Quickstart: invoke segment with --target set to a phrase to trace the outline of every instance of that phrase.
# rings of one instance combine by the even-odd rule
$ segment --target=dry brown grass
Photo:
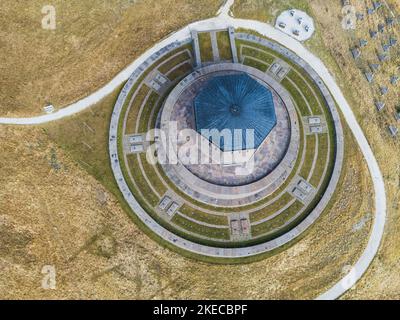
[[[53,103],[57,108],[61,108],[90,94],[102,86],[148,48],[170,33],[191,22],[215,15],[223,0],[135,0],[71,0],[67,1],[55,0],[49,2],[56,7],[57,19],[57,29],[53,31],[41,29],[42,6],[50,3],[39,0],[25,1],[4,0],[1,4],[0,15],[0,116],[24,116],[41,114],[46,103]]]

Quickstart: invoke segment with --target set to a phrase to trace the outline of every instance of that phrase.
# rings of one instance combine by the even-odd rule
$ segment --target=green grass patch
[[[158,176],[155,170],[154,171],[154,166],[149,163],[146,158],[146,154],[140,154],[140,158],[145,174],[149,180],[156,191],[162,196],[167,192],[167,189]]]
[[[281,81],[281,83],[290,94],[295,103],[300,110],[302,116],[308,116],[312,115],[308,108],[307,103],[303,97],[302,96],[299,90],[296,86],[292,84],[288,78],[286,78]]]
[[[156,106],[157,102],[160,98],[158,94],[157,93],[153,91],[150,95],[144,106],[141,114],[141,118],[139,122],[139,132],[143,133],[148,131],[148,125],[152,112]]]
[[[220,59],[224,61],[229,60],[233,60],[229,34],[227,31],[221,31],[216,33],[217,40]]]
[[[313,186],[317,187],[321,180],[326,166],[327,165],[328,155],[328,134],[319,135],[319,137],[318,156],[315,168],[312,176],[310,180],[310,182]]]
[[[247,56],[255,58],[264,62],[268,65],[270,65],[274,62],[275,58],[275,57],[270,54],[266,51],[255,47],[251,48],[248,46],[241,46],[241,52],[242,56]]]
[[[211,40],[211,36],[209,32],[200,32],[202,33],[198,33],[199,45],[200,49],[201,61],[204,62],[213,62],[213,56]]]
[[[190,232],[198,234],[209,238],[225,240],[230,240],[230,233],[228,228],[214,228],[196,223],[183,217],[178,214],[176,214],[173,218],[171,222]]]
[[[138,91],[137,94],[133,100],[128,114],[126,123],[125,134],[132,134],[137,133],[136,128],[136,123],[140,108],[145,100],[147,95],[149,94],[150,90],[146,85],[142,85]]]
[[[148,201],[148,203],[154,207],[155,207],[159,204],[160,199],[153,191],[148,184],[141,170],[139,165],[138,156],[136,155],[127,155],[127,161],[129,169],[130,172],[138,188],[142,194],[144,198]],[[127,179],[129,179],[129,176],[127,176]]]

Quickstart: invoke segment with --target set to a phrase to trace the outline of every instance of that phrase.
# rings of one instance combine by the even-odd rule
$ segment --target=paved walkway
[[[231,26],[238,28],[245,28],[253,30],[272,39],[291,50],[309,63],[323,80],[338,104],[346,121],[354,135],[366,160],[373,182],[375,194],[375,205],[376,211],[370,239],[364,252],[348,274],[329,290],[317,299],[335,299],[339,297],[355,284],[363,275],[373,260],[378,250],[383,236],[386,217],[386,198],[384,181],[379,166],[371,148],[353,112],[331,74],[319,58],[315,56],[299,42],[264,22],[232,18],[228,15],[230,6],[233,4],[233,0],[228,0],[225,6],[220,9],[218,17],[194,23],[178,31],[151,48],[115,77],[111,82],[88,97],[59,111],[52,114],[29,118],[0,118],[0,124],[11,124],[28,125],[45,123],[67,117],[81,111],[98,102],[117,88],[121,83],[125,82],[136,68],[151,55],[171,42],[190,37],[190,29],[196,29],[203,30],[207,29],[224,28]]]

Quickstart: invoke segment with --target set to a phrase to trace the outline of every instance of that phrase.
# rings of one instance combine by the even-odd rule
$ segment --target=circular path
[[[193,23],[168,37],[147,51],[119,74],[109,83],[91,95],[53,114],[27,118],[0,118],[0,124],[25,125],[32,125],[45,123],[70,116],[85,109],[98,102],[116,89],[121,83],[125,82],[136,68],[146,59],[161,48],[168,44],[189,37],[191,29],[211,29],[217,27],[224,28],[231,26],[253,30],[272,39],[296,53],[300,57],[308,62],[311,67],[315,70],[322,79],[335,99],[363,154],[369,169],[373,182],[375,194],[375,217],[370,238],[366,248],[360,258],[347,275],[334,286],[319,297],[319,299],[335,299],[341,296],[359,280],[365,272],[374,258],[378,250],[383,236],[386,217],[386,197],[384,181],[378,163],[368,142],[350,106],[346,100],[336,82],[321,60],[309,51],[299,42],[268,24],[257,21],[231,18],[228,14],[234,0],[228,0],[219,12],[219,16],[211,19]]]

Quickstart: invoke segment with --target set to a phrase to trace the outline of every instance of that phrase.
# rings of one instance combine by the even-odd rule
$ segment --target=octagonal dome
[[[221,132],[225,131],[231,133],[232,140],[225,140],[221,138],[217,141],[213,140],[212,142],[225,152],[250,149],[257,149],[276,125],[277,121],[272,93],[269,89],[245,73],[216,76],[210,80],[195,98],[194,103],[196,130],[206,138],[211,141],[211,136],[204,130],[217,130]],[[254,139],[247,135],[252,133],[252,131],[245,132],[248,130],[254,130]]]

